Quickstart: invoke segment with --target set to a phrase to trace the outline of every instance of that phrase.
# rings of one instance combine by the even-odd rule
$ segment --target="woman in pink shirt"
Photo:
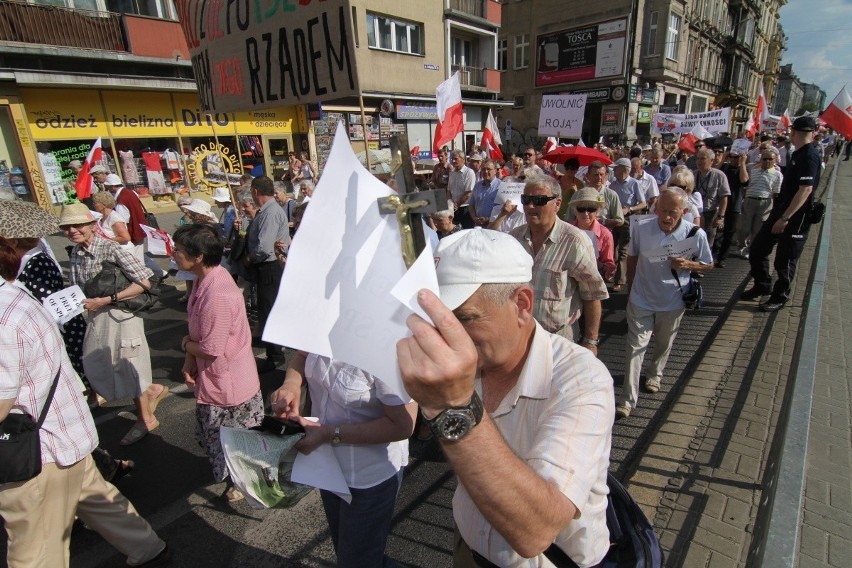
[[[251,335],[243,297],[230,274],[219,265],[223,252],[223,244],[215,229],[208,225],[194,224],[181,227],[174,234],[174,259],[180,269],[193,272],[197,278],[188,302],[189,334],[182,339],[182,347],[186,354],[182,372],[186,384],[196,394],[196,439],[206,451],[212,466],[214,478],[218,482],[228,478],[227,468],[220,444],[220,430],[222,426],[249,428],[260,425],[264,412],[259,380],[251,344]],[[223,496],[229,502],[240,500],[244,496],[229,482]]]
[[[592,188],[585,188],[576,192],[570,202],[570,206],[576,210],[576,216],[573,224],[587,234],[592,241],[597,258],[597,264],[599,272],[606,282],[611,280],[616,270],[614,259],[614,243],[612,233],[598,221],[599,210],[605,205],[600,193]]]

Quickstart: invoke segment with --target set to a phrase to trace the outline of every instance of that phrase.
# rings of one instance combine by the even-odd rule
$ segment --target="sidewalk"
[[[800,262],[793,296],[785,309],[770,315],[757,310],[757,302],[736,302],[720,330],[647,447],[628,481],[629,489],[653,522],[666,552],[666,566],[746,566],[754,552],[753,537],[758,508],[762,498],[767,461],[785,391],[802,312],[803,299],[819,231],[814,227]],[[826,297],[820,341],[821,363],[818,373],[810,443],[811,466],[817,471],[809,478],[802,541],[803,566],[841,566],[839,557],[850,558],[850,458],[849,383],[844,352],[842,300],[852,297],[852,285],[839,277],[852,275],[852,269],[839,258],[850,250],[848,233],[852,230],[852,196],[837,197],[852,192],[852,167],[843,164],[837,182],[831,255],[838,257],[830,269]],[[824,175],[827,184],[829,168]]]

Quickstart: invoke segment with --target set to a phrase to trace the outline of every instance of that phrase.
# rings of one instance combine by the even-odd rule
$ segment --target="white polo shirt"
[[[613,380],[605,366],[590,351],[546,330],[537,323],[532,344],[517,384],[503,399],[491,418],[512,450],[540,476],[554,485],[577,507],[577,515],[556,538],[555,543],[581,567],[600,563],[609,548],[609,533],[606,525],[607,479],[614,408]],[[550,567],[554,565],[542,554],[530,559],[519,556],[478,510],[463,485],[459,482],[453,500],[453,515],[461,536],[470,547],[501,567]],[[481,381],[477,378],[476,391],[482,393]]]
[[[672,272],[672,268],[668,259],[664,257],[664,249],[677,250],[679,241],[684,241],[694,225],[682,219],[677,227],[668,236],[663,232],[658,221],[652,219],[635,227],[632,233],[628,252],[629,256],[638,257],[635,276],[632,285],[629,301],[639,308],[654,311],[674,311],[684,308],[681,287],[689,282],[689,271],[685,270],[677,271],[680,282],[680,287]],[[696,243],[695,259],[704,264],[710,264],[713,260],[705,232],[700,227],[695,235]]]

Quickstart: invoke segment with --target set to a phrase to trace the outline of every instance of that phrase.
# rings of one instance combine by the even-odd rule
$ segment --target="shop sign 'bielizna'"
[[[287,106],[341,98],[359,94],[350,3],[345,0],[303,0],[299,2],[274,0],[232,0],[226,1],[176,0],[178,15],[190,48],[192,63],[203,112],[217,112]]]

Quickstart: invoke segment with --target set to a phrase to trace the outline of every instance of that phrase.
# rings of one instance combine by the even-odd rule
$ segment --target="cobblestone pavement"
[[[732,302],[729,314],[683,386],[664,421],[660,422],[629,478],[629,489],[653,520],[665,551],[667,567],[710,567],[747,566],[756,553],[755,524],[767,480],[767,465],[795,348],[809,274],[820,229],[813,228],[802,258],[792,298],[784,310],[770,314],[757,310],[757,302]],[[843,299],[850,299],[849,265],[840,259],[849,253],[848,225],[852,198],[842,197],[834,204],[831,248],[832,261],[824,300],[816,390],[813,414],[800,566],[849,566],[852,516],[850,504],[850,419],[849,376],[846,368]],[[840,169],[835,197],[852,189],[852,167],[846,166]],[[831,170],[827,169],[823,178],[826,184]]]

